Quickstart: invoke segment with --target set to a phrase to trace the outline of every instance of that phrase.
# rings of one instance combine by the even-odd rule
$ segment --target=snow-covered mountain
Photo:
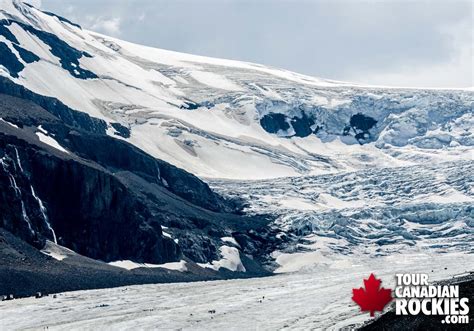
[[[38,10],[17,0],[0,0],[0,74],[36,93],[57,98],[70,107],[106,121],[109,135],[119,136],[155,157],[162,159],[202,177],[237,179],[259,179],[303,175],[314,175],[379,167],[408,166],[423,163],[434,163],[472,158],[474,117],[472,110],[474,95],[472,90],[445,90],[368,87],[310,77],[287,71],[255,64],[196,56],[142,46],[85,30],[64,18]]]
[[[7,308],[6,324],[14,327],[63,326],[82,327],[96,323],[106,326],[155,325],[158,319],[170,328],[199,327],[201,320],[218,329],[253,323],[265,314],[262,328],[350,328],[366,319],[350,301],[350,290],[372,271],[392,279],[395,272],[429,272],[436,280],[472,270],[474,231],[474,89],[417,89],[364,86],[310,77],[262,65],[196,56],[142,46],[88,31],[65,18],[35,8],[18,0],[0,0],[0,293],[25,296],[40,290],[50,292],[148,283],[207,280],[268,275],[272,272],[293,273],[265,279],[227,281],[214,283],[142,287],[79,293],[88,297],[84,304],[68,296],[48,299],[47,304],[64,310],[64,300],[76,307],[60,321],[51,307],[51,317],[19,300]],[[17,324],[27,310],[34,318]],[[115,318],[126,304],[127,318]],[[167,309],[149,309],[149,303]],[[78,312],[86,317],[76,323]],[[236,300],[229,305],[229,294]]]
[[[257,64],[196,56],[142,46],[88,31],[62,17],[42,11],[17,0],[0,0],[0,172],[2,227],[40,249],[48,239],[88,257],[128,269],[171,264],[183,272],[192,269],[193,280],[222,277],[213,272],[220,269],[258,275],[266,274],[262,266],[281,272],[312,268],[349,256],[372,257],[404,253],[472,253],[473,219],[474,93],[472,89],[422,89],[371,87],[315,78]],[[49,255],[60,256],[65,252],[48,241],[54,252]],[[114,274],[116,285],[125,281]]]

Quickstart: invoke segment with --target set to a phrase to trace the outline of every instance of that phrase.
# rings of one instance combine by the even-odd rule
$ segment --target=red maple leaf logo
[[[373,317],[375,311],[382,311],[387,304],[392,300],[391,289],[380,288],[381,280],[377,279],[372,273],[369,278],[364,280],[365,291],[363,288],[353,289],[353,295],[352,300],[357,303],[360,307],[362,311],[370,311],[370,316]]]

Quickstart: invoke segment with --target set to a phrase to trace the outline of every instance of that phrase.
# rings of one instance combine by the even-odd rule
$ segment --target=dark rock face
[[[371,129],[377,122],[377,121],[370,117],[364,115],[360,113],[357,114],[352,116],[350,120],[350,124],[352,128],[363,131],[367,131]]]
[[[359,113],[352,116],[350,120],[350,126],[355,133],[355,137],[361,144],[367,140],[371,137],[369,130],[375,126],[377,122],[376,120],[368,116]]]
[[[11,76],[17,78],[19,77],[18,73],[22,71],[24,69],[24,65],[18,60],[16,56],[5,43],[1,42],[0,43],[0,65],[4,66],[9,72]]]
[[[21,172],[19,164],[15,162],[17,150],[13,146],[1,147],[0,162],[0,187],[2,188],[0,192],[0,200],[1,226],[6,229],[16,234],[36,247],[42,247],[44,244],[44,238],[39,237],[32,224],[37,224],[40,229],[44,230],[43,222],[37,217],[40,213],[39,206],[34,203],[34,199],[26,188],[25,178],[20,176]],[[32,206],[31,212],[27,214],[26,209],[28,205]],[[20,187],[24,188],[23,192]]]
[[[307,116],[305,112],[302,112],[302,116],[300,117],[293,117],[291,121],[291,124],[295,132],[295,136],[300,137],[306,137],[313,133],[313,129],[311,128],[315,123],[313,119]]]
[[[289,129],[290,127],[286,120],[286,116],[284,114],[276,113],[271,113],[264,116],[260,119],[260,123],[261,125],[267,132],[272,133],[278,133],[279,130],[285,131]]]
[[[2,210],[2,226],[38,247],[47,239],[54,240],[52,230],[57,234],[59,243],[89,257],[106,261],[122,259],[133,259],[139,261],[153,261],[159,263],[175,260],[180,257],[180,251],[176,244],[170,239],[163,237],[160,224],[152,222],[152,215],[142,203],[116,178],[108,172],[75,160],[68,160],[46,153],[35,147],[15,138],[0,134],[0,153],[2,153],[2,166],[0,170],[0,180],[2,184],[1,206],[9,208]],[[39,203],[33,195],[35,194],[46,207],[47,221],[43,215]]]
[[[107,261],[129,259],[139,262],[158,263],[176,261],[185,256],[197,262],[208,262],[219,259],[220,238],[235,232],[246,234],[250,229],[263,228],[271,220],[257,217],[249,218],[239,215],[241,206],[238,202],[228,201],[213,192],[206,184],[196,177],[163,161],[154,158],[123,140],[113,138],[105,134],[106,123],[73,110],[54,99],[37,95],[7,80],[0,80],[0,91],[6,91],[9,95],[0,95],[0,117],[5,121],[0,121],[0,186],[1,226],[31,244],[39,248],[43,246],[46,239],[53,240],[57,238],[58,243],[86,256]],[[36,133],[41,125],[41,130],[70,153],[65,153],[39,142]],[[242,243],[246,254],[258,255],[262,246]],[[176,241],[162,234],[162,226],[166,226]],[[24,96],[20,99],[11,95]]]
[[[166,182],[169,190],[175,194],[191,202],[196,205],[212,211],[235,212],[240,212],[241,206],[231,201],[226,201],[212,191],[207,184],[204,183],[195,176],[184,171],[172,165],[160,160],[157,160],[160,166],[161,176]],[[186,173],[186,176],[182,175]]]
[[[119,123],[111,123],[111,125],[114,129],[116,131],[115,134],[124,138],[129,138],[130,136],[130,130],[126,127],[122,125]]]
[[[180,109],[194,110],[199,108],[201,105],[197,103],[190,101],[184,101],[182,106],[180,106]]]
[[[303,138],[312,134],[316,134],[325,127],[325,123],[318,122],[314,114],[309,114],[303,110],[299,110],[300,115],[291,117],[281,113],[269,113],[263,116],[260,120],[261,126],[269,133],[275,134],[280,132],[283,136],[290,137],[299,137]],[[370,130],[378,123],[375,119],[360,113],[351,116],[348,124],[342,127],[340,133],[344,136],[353,135],[356,140],[361,144],[371,141],[372,135],[371,137]]]
[[[86,258],[82,256],[69,257],[61,261],[55,259],[42,253],[17,237],[0,227],[0,296],[13,294],[15,298],[34,295],[39,291],[45,295],[54,293],[78,290],[116,287],[137,284],[162,283],[209,280],[242,277],[252,277],[268,275],[266,271],[259,271],[257,267],[254,272],[249,272],[252,268],[247,266],[247,261],[244,256],[242,260],[246,265],[247,273],[218,273],[210,269],[197,267],[191,262],[187,263],[188,272],[182,272],[158,268],[147,269],[140,268],[129,271]]]
[[[25,31],[34,35],[51,48],[50,52],[59,59],[60,62],[63,69],[67,70],[74,78],[87,79],[99,78],[96,74],[80,66],[79,60],[82,56],[91,57],[90,55],[85,52],[80,51],[72,47],[55,35],[44,31],[38,30],[29,25],[24,24],[20,22],[12,20],[0,20],[0,34],[12,42],[18,45],[18,41],[10,32],[7,27],[13,23],[17,24]],[[24,69],[22,68],[18,71],[10,71],[13,77],[18,77],[18,72]],[[6,52],[2,50],[2,58]]]
[[[216,211],[235,211],[233,206],[211,191],[209,187],[195,176],[184,171],[165,162],[156,159],[124,141],[114,139],[105,135],[84,135],[74,132],[70,132],[64,138],[64,146],[68,147],[82,157],[86,158],[112,170],[129,171],[148,180],[151,183],[166,187],[166,189],[189,202],[206,209]]]
[[[0,24],[0,35],[4,36],[7,40],[11,41],[12,43],[19,44],[18,40],[17,39],[11,32],[7,27],[6,25]]]
[[[13,46],[18,52],[23,61],[24,61],[29,64],[35,62],[39,61],[40,59],[38,56],[31,52],[23,48],[16,44],[13,44]]]
[[[294,132],[293,134],[287,134],[286,137],[306,137],[313,133],[317,133],[319,127],[314,127],[315,123],[314,118],[309,116],[303,111],[302,111],[300,116],[295,116],[290,118],[283,114],[277,113],[270,113],[266,115],[261,118],[260,123],[265,130],[270,133],[277,133],[280,131],[285,132],[292,128]]]
[[[104,121],[90,117],[88,114],[76,111],[68,107],[55,98],[43,96],[30,91],[22,86],[14,83],[5,77],[0,77],[0,93],[22,99],[31,101],[59,119],[66,125],[93,133],[100,134],[106,134],[107,125]],[[22,125],[21,120],[16,124]],[[15,119],[13,118],[13,122],[15,123]]]
[[[162,237],[161,225],[151,222],[151,215],[147,210],[124,186],[111,175],[89,167],[84,167],[72,162],[58,161],[52,158],[45,160],[36,154],[29,155],[32,161],[32,172],[39,172],[46,175],[35,179],[35,183],[41,196],[48,197],[49,216],[54,222],[54,226],[61,235],[60,243],[86,256],[107,261],[122,259],[130,259],[160,263],[177,260],[180,252],[172,240]]]

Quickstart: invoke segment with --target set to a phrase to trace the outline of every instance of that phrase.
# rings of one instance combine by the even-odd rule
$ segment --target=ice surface
[[[191,71],[189,75],[199,82],[214,88],[227,90],[232,91],[238,91],[242,89],[230,81],[225,79],[223,76],[218,75],[211,72],[197,71]]]
[[[474,203],[474,174],[474,161],[465,161],[405,167],[375,169],[319,176],[305,176],[255,181],[238,181],[218,180],[210,181],[211,187],[226,196],[240,198],[247,202],[247,213],[272,213],[277,219],[271,226],[279,233],[280,245],[272,254],[279,266],[276,272],[286,272],[312,268],[330,260],[338,260],[342,256],[358,254],[374,257],[401,253],[413,248],[425,249],[433,254],[442,254],[453,251],[473,253],[474,229],[472,210]]]
[[[0,302],[0,316],[3,328],[10,330],[38,329],[63,330],[107,329],[122,330],[128,329],[237,330],[274,330],[283,328],[305,330],[309,329],[334,330],[362,323],[370,318],[369,313],[361,313],[358,306],[352,302],[352,288],[359,288],[371,273],[382,279],[382,286],[393,289],[396,273],[420,272],[428,274],[430,281],[444,279],[456,274],[463,273],[474,265],[473,254],[452,253],[441,255],[434,255],[421,251],[376,258],[346,257],[344,262],[329,263],[308,272],[284,274],[266,278],[190,283],[132,286],[111,289],[63,293],[54,298],[50,296],[40,299],[31,298]]]

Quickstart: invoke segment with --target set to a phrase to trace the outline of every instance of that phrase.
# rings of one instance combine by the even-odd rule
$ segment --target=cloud
[[[472,23],[468,20],[463,20],[448,26],[440,27],[439,34],[444,35],[448,43],[444,46],[449,50],[449,54],[445,59],[436,62],[432,62],[402,63],[388,70],[382,71],[375,71],[364,74],[360,72],[355,72],[346,79],[355,82],[376,85],[394,86],[403,87],[429,87],[446,88],[453,87],[462,88],[474,86],[473,41]]]
[[[103,33],[107,35],[114,36],[119,36],[121,33],[121,18],[119,17],[108,18],[98,17],[99,18],[94,18],[92,19],[93,23],[89,25],[89,29],[95,31]]]
[[[145,13],[141,13],[137,18],[137,19],[139,22],[143,22],[146,18],[146,14]]]

